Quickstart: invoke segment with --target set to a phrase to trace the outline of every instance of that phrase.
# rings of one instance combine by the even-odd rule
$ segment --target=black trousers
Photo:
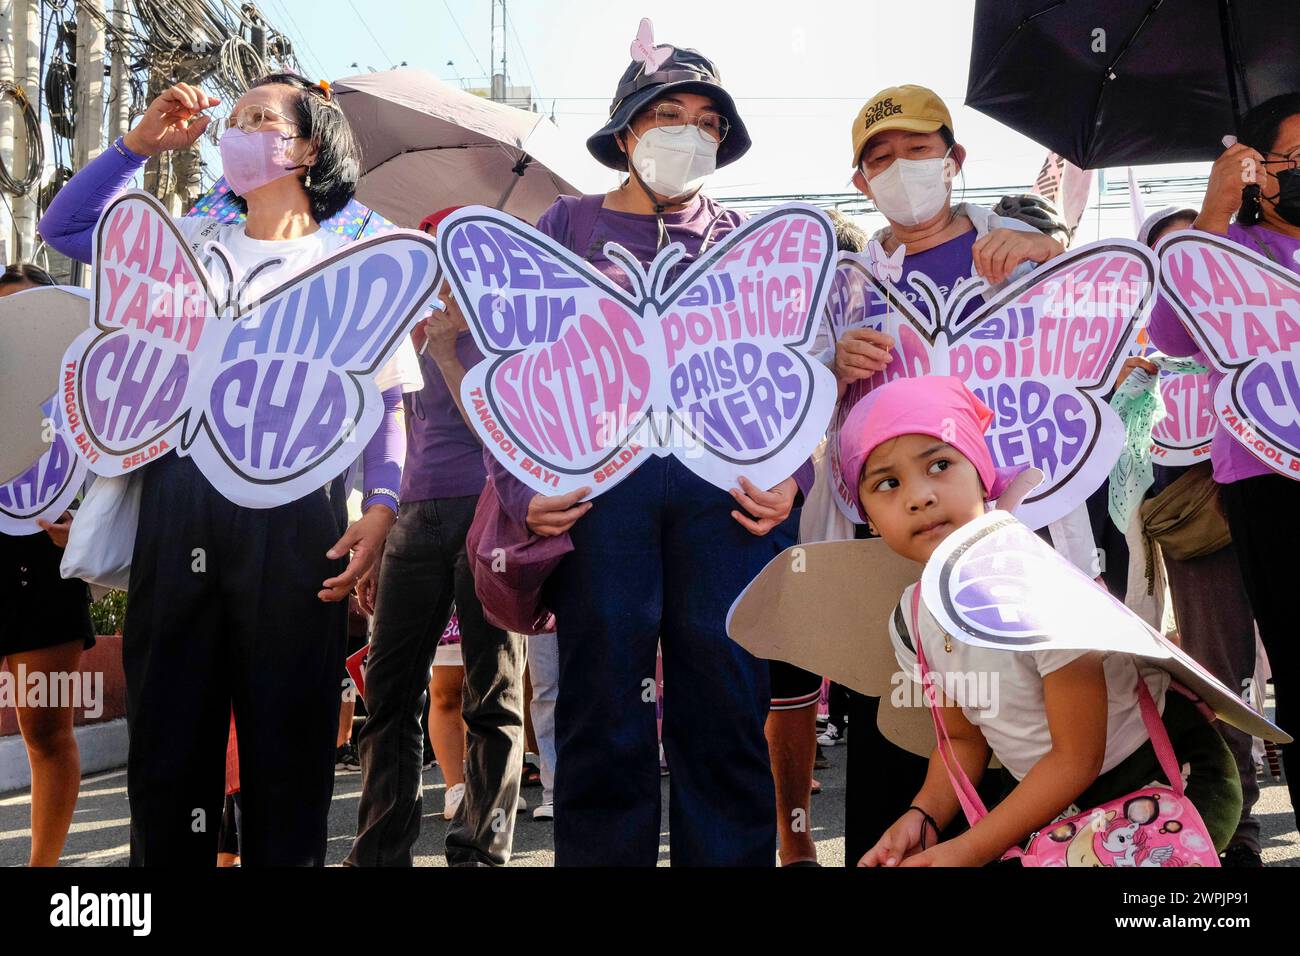
[[[347,864],[357,866],[411,866],[422,815],[421,779],[423,740],[421,722],[437,644],[448,620],[453,599],[457,610],[465,675],[461,711],[467,727],[466,795],[446,837],[446,857],[451,865],[504,865],[511,852],[524,749],[523,677],[526,660],[526,639],[486,623],[464,549],[478,496],[405,501],[386,545],[381,569],[375,618],[365,677],[367,719],[357,738],[364,782],[358,809],[358,832]]]
[[[1297,580],[1297,562],[1293,546],[1300,532],[1300,482],[1278,474],[1256,476],[1220,486],[1221,496],[1246,591],[1270,665],[1276,704],[1276,724],[1294,737],[1300,733],[1300,689],[1297,685],[1300,657],[1297,653],[1294,602]],[[1294,743],[1281,746],[1293,813],[1300,808],[1300,747]]]
[[[223,809],[225,754],[232,704],[240,743],[243,865],[324,865],[346,635],[346,602],[324,603],[317,596],[323,581],[341,571],[346,562],[325,558],[345,520],[344,502],[322,490],[275,509],[246,509],[229,502],[214,490],[191,460],[170,454],[146,468],[124,631],[124,654],[130,746],[128,762],[132,865],[213,867]]]

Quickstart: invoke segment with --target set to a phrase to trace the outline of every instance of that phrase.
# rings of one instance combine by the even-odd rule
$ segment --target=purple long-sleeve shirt
[[[596,216],[590,237],[573,235],[573,224],[579,200],[572,197],[561,197],[539,218],[537,229],[585,258],[612,281],[631,291],[631,283],[623,269],[605,257],[603,251],[605,244],[612,241],[622,246],[644,265],[653,260],[657,251],[658,230],[655,215],[630,213],[601,208]],[[686,254],[675,268],[677,275],[698,257],[706,241],[711,247],[746,220],[744,214],[724,207],[701,194],[683,210],[662,215],[670,242],[683,243]],[[526,526],[527,507],[537,493],[512,475],[485,449],[483,453],[504,511],[522,527]],[[811,489],[815,475],[812,459],[800,466],[794,476],[803,495]]]
[[[104,208],[121,192],[147,159],[133,153],[120,140],[89,163],[65,185],[48,208],[39,225],[41,237],[63,255],[84,263],[91,263],[95,227]],[[402,393],[399,385],[383,391],[384,413],[380,425],[363,450],[363,470],[367,488],[397,491],[401,484],[406,438],[402,420]],[[398,503],[392,494],[369,495],[363,503],[363,508],[378,502],[396,512]]]
[[[1174,307],[1164,296],[1159,295],[1148,323],[1148,333],[1157,349],[1171,356],[1194,356],[1208,368],[1212,395],[1224,376],[1202,353],[1180,319]],[[1211,442],[1211,457],[1214,479],[1221,484],[1229,484],[1250,477],[1272,473],[1272,469],[1241,444],[1230,431],[1218,426]],[[1224,237],[1265,255],[1283,268],[1295,272],[1300,240],[1276,232],[1264,226],[1242,226],[1232,222]]]
[[[408,450],[401,494],[403,500],[412,501],[478,495],[485,485],[486,473],[481,444],[467,426],[436,362],[425,353],[419,357],[425,387],[407,397],[407,420]],[[457,359],[463,368],[469,369],[483,359],[468,330],[458,334],[455,346]]]

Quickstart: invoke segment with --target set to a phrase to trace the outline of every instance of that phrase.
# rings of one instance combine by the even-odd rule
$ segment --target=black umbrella
[[[1221,153],[1223,135],[1235,132],[1240,118],[1248,109],[1277,94],[1300,91],[1300,2],[1296,0],[1146,0],[977,0],[966,104],[1028,136],[1082,168],[1209,160]]]

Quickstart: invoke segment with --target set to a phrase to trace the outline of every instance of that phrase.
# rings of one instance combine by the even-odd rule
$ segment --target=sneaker
[[[814,765],[815,770],[825,769],[829,768],[829,761],[822,749],[821,745],[817,743]]]
[[[549,803],[543,803],[534,809],[532,816],[535,821],[553,821],[554,817],[554,811],[553,804]]]
[[[846,742],[845,735],[837,725],[833,723],[829,723],[825,731],[817,737],[817,743],[824,747],[832,747]]]
[[[1244,844],[1232,844],[1220,856],[1222,867],[1256,868],[1265,866],[1259,853]]]
[[[466,787],[464,783],[459,783],[448,788],[445,795],[445,800],[443,814],[444,819],[450,821],[455,817],[459,807],[463,801],[465,794]]]
[[[335,768],[337,772],[359,772],[361,768],[359,757],[353,742],[350,740],[337,748]]]
[[[528,804],[525,798],[521,795],[518,799],[516,807],[516,813],[525,812],[528,808]]]

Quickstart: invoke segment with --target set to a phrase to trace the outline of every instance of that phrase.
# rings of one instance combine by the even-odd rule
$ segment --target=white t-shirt
[[[217,302],[223,302],[226,296],[226,271],[223,265],[205,251],[207,242],[218,242],[230,255],[234,283],[238,285],[246,274],[258,264],[271,259],[281,259],[281,264],[259,271],[240,293],[240,302],[249,303],[272,291],[276,286],[350,243],[348,238],[333,231],[319,228],[310,235],[288,240],[256,240],[247,236],[244,223],[223,223],[207,217],[184,217],[173,220],[209,275]],[[424,386],[418,359],[409,337],[405,337],[395,356],[375,373],[375,381],[381,390],[400,384],[405,392],[420,390]]]
[[[948,698],[960,706],[966,718],[979,728],[998,760],[1019,780],[1053,747],[1043,698],[1043,678],[1089,652],[1084,650],[1044,651],[992,649],[974,646],[952,638],[950,651],[945,650],[945,634],[922,601],[919,610],[921,638],[928,665]],[[1108,701],[1107,740],[1101,773],[1110,770],[1148,741],[1148,735],[1138,704],[1136,681],[1139,668],[1161,713],[1170,676],[1165,671],[1129,654],[1107,653],[1103,662]],[[890,622],[890,634],[900,668],[919,683],[920,674],[910,632],[913,584],[905,592]]]

